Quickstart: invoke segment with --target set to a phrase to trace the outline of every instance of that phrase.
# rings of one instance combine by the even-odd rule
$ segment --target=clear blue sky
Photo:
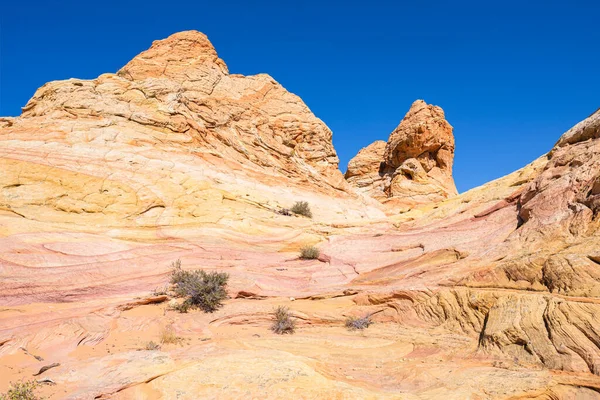
[[[512,172],[549,150],[562,132],[600,107],[600,1],[425,1],[217,1],[39,1],[6,0],[0,9],[0,115],[17,115],[36,89],[47,81],[70,78],[93,78],[104,72],[114,72],[157,39],[161,39],[177,31],[195,29],[207,34],[232,73],[253,74],[265,71],[298,96],[334,131],[334,144],[340,158],[342,171],[359,149],[378,139],[386,140],[416,98],[444,107],[448,121],[455,127],[456,147],[454,176],[460,192]]]

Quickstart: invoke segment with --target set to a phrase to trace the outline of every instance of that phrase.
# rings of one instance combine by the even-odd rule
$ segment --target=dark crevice
[[[517,206],[517,225],[516,229],[518,229],[526,222],[521,216],[521,211],[522,205],[520,199],[517,203],[516,208]]]
[[[485,336],[485,332],[489,318],[489,311],[487,312],[485,316],[479,337],[478,342],[478,348],[480,348],[482,347],[484,343],[483,343]]]
[[[166,207],[163,205],[154,205],[139,213],[138,215],[141,215],[146,213],[156,208],[160,208],[164,209]]]
[[[600,265],[600,256],[592,256],[588,255],[587,258],[594,263],[598,265]]]
[[[77,347],[81,345],[83,341],[87,339],[88,337],[87,335],[85,336],[81,339],[79,341],[76,346]]]
[[[547,314],[548,310],[548,304],[542,317],[543,321],[546,331],[547,336],[549,340],[552,344],[554,344],[552,338],[552,331],[549,322]],[[557,351],[558,353],[558,349],[556,349]]]

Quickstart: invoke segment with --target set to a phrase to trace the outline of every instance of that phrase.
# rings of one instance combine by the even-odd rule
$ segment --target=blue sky
[[[156,40],[182,30],[195,29],[206,33],[233,74],[269,73],[290,91],[299,95],[334,132],[334,142],[343,172],[350,158],[361,148],[378,139],[386,140],[416,98],[441,106],[455,129],[456,147],[454,177],[461,192],[518,169],[549,150],[564,131],[600,107],[600,1],[498,1],[494,2],[342,1],[168,1],[38,1],[20,2],[8,0],[0,8],[0,115],[16,115],[38,87],[48,81],[73,77],[93,78],[104,72],[114,72]]]

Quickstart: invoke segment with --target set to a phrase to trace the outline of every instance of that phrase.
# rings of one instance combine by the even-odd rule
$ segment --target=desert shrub
[[[174,305],[171,308],[181,313],[187,313],[191,307],[191,305],[189,302],[185,301],[181,302]]]
[[[155,288],[153,292],[152,293],[153,296],[160,296],[167,295],[168,293],[168,286],[165,286],[161,288]]]
[[[42,399],[35,394],[39,385],[35,381],[29,380],[31,381],[23,381],[15,383],[11,383],[9,390],[5,393],[0,395],[0,400],[37,400]]]
[[[171,284],[175,284],[179,282],[183,281],[186,272],[182,270],[181,264],[181,260],[177,258],[177,260],[171,263],[171,276],[170,280]]]
[[[176,335],[174,330],[172,326],[169,325],[162,330],[160,334],[160,342],[163,344],[175,344],[179,343],[182,339]]]
[[[319,257],[320,253],[319,249],[317,247],[313,246],[305,246],[300,249],[300,258],[303,259],[316,259]]]
[[[160,345],[156,343],[153,341],[148,341],[150,342],[146,343],[145,348],[147,350],[156,350],[160,349]]]
[[[288,308],[283,306],[278,306],[274,312],[274,320],[270,330],[278,334],[293,334],[295,331],[295,322],[292,318],[290,312]]]
[[[227,298],[227,293],[225,289],[229,278],[229,274],[218,272],[207,272],[202,270],[186,271],[182,270],[180,261],[178,260],[172,264],[173,268],[171,279],[171,283],[176,296],[185,298],[184,302],[176,307],[182,312],[186,312],[190,308],[199,308],[206,312],[213,312],[222,306],[222,301]]]
[[[305,201],[298,201],[292,206],[291,210],[293,213],[305,216],[309,218],[312,218],[312,213],[310,209],[309,203]]]
[[[362,318],[354,317],[351,317],[353,316],[347,318],[345,324],[346,328],[350,330],[362,330],[367,328],[373,323],[370,315],[368,315]]]

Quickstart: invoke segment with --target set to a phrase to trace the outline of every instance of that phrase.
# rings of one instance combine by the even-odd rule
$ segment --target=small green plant
[[[185,298],[184,302],[176,307],[179,311],[184,312],[191,308],[199,308],[206,312],[213,312],[222,306],[222,301],[227,298],[227,293],[225,289],[229,278],[229,274],[218,272],[207,272],[202,270],[186,271],[182,270],[180,259],[172,264],[171,283],[176,296]]]
[[[309,203],[305,201],[298,201],[292,206],[291,211],[296,214],[305,216],[309,218],[312,218],[312,213],[310,209]]]
[[[367,328],[373,323],[370,315],[368,315],[362,318],[354,317],[351,317],[353,316],[347,318],[345,324],[346,328],[350,330],[362,330]]]
[[[303,246],[300,250],[300,258],[303,259],[316,259],[319,257],[320,253],[319,249],[317,247],[313,246]]]
[[[284,306],[278,306],[274,312],[274,320],[270,330],[278,334],[293,334],[295,331],[295,321],[292,319],[291,314],[288,308]]]
[[[148,341],[150,342],[146,343],[145,348],[147,350],[159,350],[161,346],[153,341]]]
[[[35,393],[39,385],[33,380],[23,381],[11,383],[9,390],[5,393],[0,395],[0,400],[40,400],[41,398]]]

